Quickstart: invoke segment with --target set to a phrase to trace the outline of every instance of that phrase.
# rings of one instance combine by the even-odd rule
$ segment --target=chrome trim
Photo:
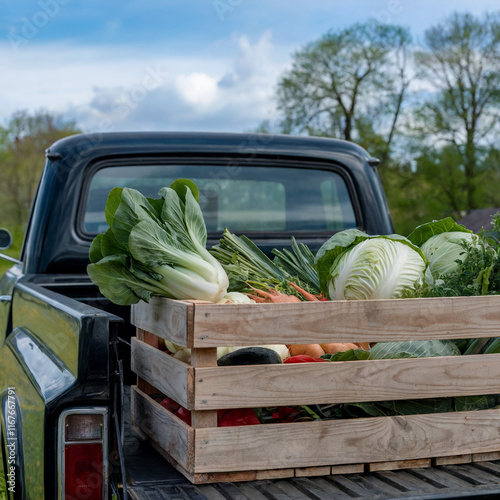
[[[6,260],[12,263],[17,264],[22,264],[22,261],[19,260],[1,253],[0,254],[0,259]]]
[[[78,407],[67,409],[60,413],[58,424],[57,464],[58,472],[58,500],[63,500],[65,497],[65,492],[64,449],[66,444],[65,435],[65,423],[67,415],[78,414],[99,414],[103,415],[103,431],[102,440],[93,440],[81,441],[83,443],[89,444],[92,443],[102,443],[103,461],[103,500],[108,500],[109,478],[108,443],[108,409],[104,407]],[[78,444],[80,441],[70,441],[74,444]]]

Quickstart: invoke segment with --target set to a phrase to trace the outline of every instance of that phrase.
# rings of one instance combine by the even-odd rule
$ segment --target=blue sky
[[[409,27],[417,44],[425,29],[442,20],[453,11],[481,14],[498,9],[498,0],[314,0],[147,0],[143,2],[88,0],[24,0],[2,3],[0,21],[0,124],[5,124],[14,111],[25,109],[31,112],[44,109],[74,120],[86,131],[125,130],[195,130],[244,131],[254,129],[263,119],[277,119],[273,98],[277,80],[291,64],[293,53],[331,29],[340,29],[372,18]]]

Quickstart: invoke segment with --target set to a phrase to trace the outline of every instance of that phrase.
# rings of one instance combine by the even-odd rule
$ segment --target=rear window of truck
[[[277,166],[179,165],[135,165],[104,167],[97,171],[92,178],[87,191],[82,231],[89,234],[104,232],[107,228],[104,211],[108,193],[115,187],[127,187],[136,189],[147,197],[158,198],[158,191],[179,178],[187,178],[195,182],[200,190],[200,202],[208,232],[221,232],[226,228],[235,233],[274,232],[289,232],[295,234],[324,231],[332,232],[358,227],[353,204],[346,181],[340,173],[326,169],[298,168]]]

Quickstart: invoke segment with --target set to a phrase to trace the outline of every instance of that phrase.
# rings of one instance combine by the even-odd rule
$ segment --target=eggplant
[[[243,347],[245,348],[238,349],[225,355],[218,359],[218,366],[254,365],[265,364],[278,364],[282,363],[281,357],[274,350],[262,347]]]

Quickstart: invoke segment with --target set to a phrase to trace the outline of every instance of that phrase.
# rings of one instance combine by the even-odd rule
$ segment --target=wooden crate
[[[434,339],[482,338],[500,336],[500,296],[472,297],[267,304],[216,304],[192,301],[177,301],[159,298],[132,306],[132,321],[138,330],[138,336],[132,340],[132,369],[138,374],[138,385],[132,392],[132,417],[135,428],[150,439],[167,458],[194,483],[329,474],[428,466],[432,464],[461,463],[498,455],[500,451],[500,410],[490,410],[229,427],[217,428],[217,409],[377,401],[492,394],[500,393],[500,354],[409,359],[356,361],[348,362],[217,367],[216,346],[348,342],[374,342]],[[192,426],[187,425],[156,402],[150,395],[159,391],[192,411]],[[158,349],[159,337],[193,349],[191,365],[181,362]]]

